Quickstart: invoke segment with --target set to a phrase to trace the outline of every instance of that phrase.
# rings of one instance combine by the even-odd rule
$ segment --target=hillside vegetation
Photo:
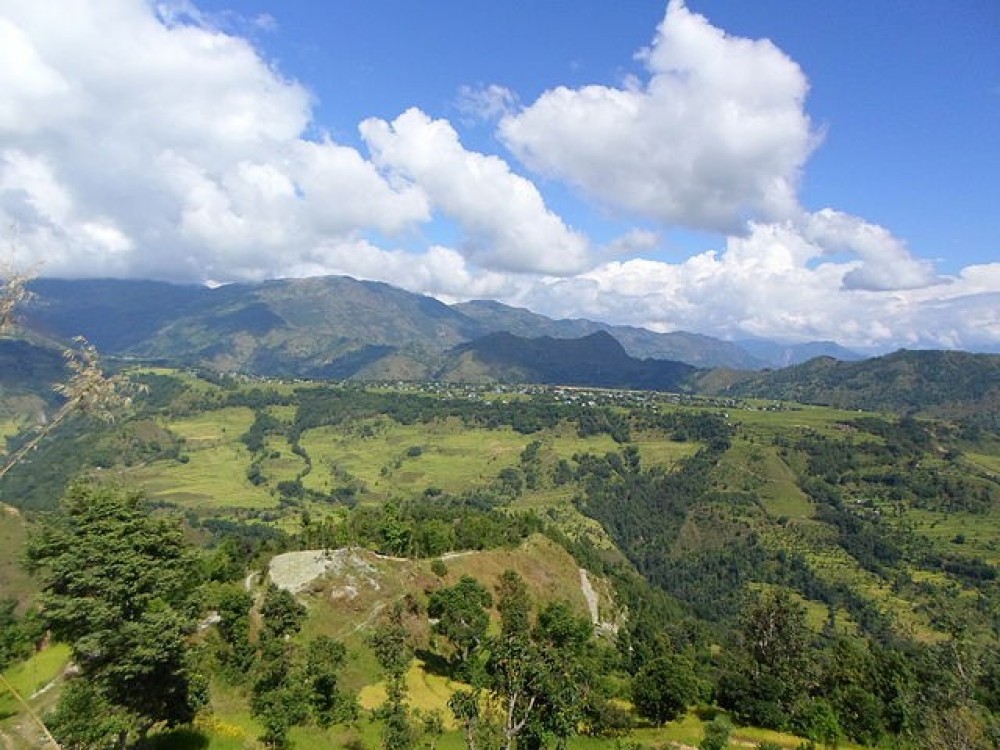
[[[21,511],[0,517],[0,577],[10,602],[0,613],[4,661],[23,664],[43,642],[41,623],[68,646],[84,680],[66,675],[32,701],[45,712],[62,696],[49,722],[64,739],[92,730],[138,742],[150,732],[157,747],[368,746],[555,746],[610,748],[621,742],[698,744],[715,714],[735,722],[740,742],[858,742],[869,746],[944,747],[958,734],[972,747],[990,747],[999,701],[1000,438],[988,425],[822,406],[586,388],[443,384],[368,387],[138,368],[128,378],[142,387],[125,416],[110,425],[80,414],[47,437],[0,481],[0,499]],[[12,747],[31,746],[31,721],[6,702],[0,728]],[[145,682],[128,682],[156,665],[173,693],[149,692],[141,704],[128,697]],[[108,715],[98,729],[73,723],[73,715]],[[26,550],[37,577],[13,571]],[[142,595],[108,599],[142,580]],[[124,671],[95,656],[111,648]],[[79,576],[79,587],[63,587],[64,575]],[[9,437],[12,451],[27,435]]]
[[[714,390],[733,395],[831,405],[839,408],[912,413],[955,419],[966,418],[996,430],[1000,416],[1000,356],[950,351],[901,351],[893,354],[859,362],[842,362],[826,357],[814,359],[804,364],[776,371],[749,376],[736,384]]]

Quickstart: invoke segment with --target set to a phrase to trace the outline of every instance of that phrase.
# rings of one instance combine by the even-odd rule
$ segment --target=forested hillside
[[[802,741],[919,747],[992,747],[999,699],[1000,436],[947,421],[801,406],[632,391],[550,387],[445,385],[369,388],[136,368],[127,375],[136,388],[130,410],[111,424],[81,413],[56,428],[0,482],[0,498],[26,515],[33,585],[22,579],[0,622],[5,662],[26,665],[61,652],[37,651],[46,628],[69,647],[83,679],[67,675],[33,701],[63,740],[154,732],[160,747],[181,747],[193,737],[208,747],[436,744],[447,747],[539,746],[614,747],[616,742],[696,744],[730,732],[742,743],[795,747]],[[16,748],[32,727],[12,703],[0,703],[9,716],[0,727]],[[112,717],[98,727],[73,721],[80,713]],[[0,572],[23,552],[4,547]],[[143,604],[122,610],[117,590]],[[30,432],[9,438],[10,453]]]
[[[913,351],[901,350],[893,354],[858,362],[842,362],[826,357],[818,358],[801,365],[771,372],[749,375],[735,384],[709,390],[736,395],[830,405],[840,408],[927,414],[950,418],[972,418],[978,422],[989,423],[995,431],[1000,417],[1000,355],[979,354],[951,351]]]
[[[548,337],[524,338],[508,333],[494,333],[472,342],[455,347],[449,354],[446,363],[436,374],[436,379],[448,382],[500,383],[528,383],[645,389],[650,390],[682,390],[695,369],[683,363],[649,359],[636,359],[629,356],[622,345],[607,332],[598,332],[580,338],[562,339]]]

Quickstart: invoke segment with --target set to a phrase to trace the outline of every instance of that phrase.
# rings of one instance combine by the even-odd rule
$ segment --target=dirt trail
[[[598,603],[599,604],[598,595],[591,583],[588,572],[581,567],[579,570],[581,590],[583,595],[586,600],[592,623],[596,628],[600,623]]]

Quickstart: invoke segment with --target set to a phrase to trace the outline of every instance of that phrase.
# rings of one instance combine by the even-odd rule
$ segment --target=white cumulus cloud
[[[548,209],[538,188],[530,181],[512,172],[508,164],[498,157],[466,150],[461,143],[458,134],[447,120],[432,119],[419,110],[409,109],[391,123],[371,118],[360,125],[361,133],[379,166],[393,171],[419,185],[442,212],[459,223],[465,231],[465,252],[479,265],[487,269],[565,275],[584,270],[590,263],[589,245],[586,237],[568,227],[558,215]]]
[[[247,40],[215,29],[188,3],[154,7],[140,0],[68,0],[64,3],[7,2],[0,5],[0,221],[17,226],[23,262],[42,263],[42,272],[51,275],[132,275],[184,280],[259,279],[284,275],[320,244],[351,241],[366,231],[396,234],[429,219],[432,211],[422,190],[412,185],[388,182],[358,151],[327,139],[309,140],[305,136],[312,114],[312,96],[303,86],[280,75]]]
[[[866,273],[871,254],[842,257],[827,235],[820,236],[815,227],[831,220],[830,214],[822,212],[802,220],[752,224],[747,236],[727,238],[723,249],[697,254],[677,263],[642,258],[610,262],[568,279],[541,279],[509,300],[556,317],[581,316],[648,327],[658,331],[693,330],[736,339],[752,336],[798,341],[831,340],[863,349],[885,350],[900,346],[1000,350],[1000,263],[968,267],[956,278],[938,278],[905,254],[901,276],[917,272],[904,266],[912,262],[923,274],[920,284],[901,284],[899,276],[888,278],[879,287],[852,285],[850,281]],[[856,245],[855,230],[877,236],[877,248],[892,247],[898,242],[882,229],[845,215],[837,215],[835,223],[852,228],[847,234]]]
[[[918,288],[938,282],[931,262],[913,257],[904,243],[884,228],[861,219],[832,209],[826,208],[807,217],[805,224],[805,236],[831,252],[847,252],[855,254],[862,259],[862,265],[846,274],[844,280],[844,286],[849,289],[884,290]]]
[[[526,109],[501,120],[500,137],[522,162],[542,173],[567,181],[608,206],[670,224],[725,231],[739,230],[747,218],[780,219],[796,213],[796,188],[801,169],[818,139],[803,108],[809,84],[797,64],[767,40],[754,41],[727,35],[677,0],[672,0],[651,47],[641,54],[649,73],[646,81],[633,79],[620,88],[597,85],[576,89],[561,87],[548,91]]]

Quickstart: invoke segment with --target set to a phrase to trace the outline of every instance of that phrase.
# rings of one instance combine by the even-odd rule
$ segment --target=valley
[[[924,742],[956,696],[966,694],[971,712],[993,704],[1000,525],[997,436],[950,421],[756,399],[575,387],[430,383],[342,384],[255,378],[167,368],[132,367],[124,373],[140,389],[126,417],[109,425],[80,417],[56,431],[4,478],[0,491],[11,510],[4,515],[0,578],[18,613],[45,595],[18,565],[24,538],[82,474],[91,486],[138,489],[154,517],[178,523],[199,562],[197,599],[209,614],[248,587],[247,645],[242,652],[212,625],[189,636],[201,673],[209,678],[208,702],[191,730],[161,733],[157,747],[183,747],[192,730],[210,748],[253,747],[270,724],[253,697],[261,684],[226,667],[232,658],[266,659],[268,571],[305,606],[293,643],[303,650],[322,635],[344,646],[338,684],[358,713],[325,727],[307,718],[284,726],[282,737],[300,747],[379,742],[387,690],[403,689],[411,720],[440,716],[443,735],[422,735],[442,748],[466,746],[448,700],[486,678],[470,677],[426,611],[435,594],[470,578],[493,594],[509,570],[522,582],[535,619],[560,602],[592,635],[572,663],[595,679],[588,705],[620,706],[592,727],[582,713],[566,738],[572,748],[613,747],[618,742],[697,745],[710,718],[722,709],[735,721],[734,740],[796,748],[807,737],[875,745],[892,737]],[[803,674],[767,698],[740,680],[758,657],[745,650],[749,614],[755,606],[779,607],[798,624]],[[678,660],[696,679],[685,708],[660,728],[635,711],[630,684],[659,658]],[[883,660],[902,659],[910,684],[892,700],[907,700],[912,712],[902,725],[877,698],[863,724],[846,712],[869,671]],[[414,656],[398,684],[378,664],[371,639],[394,613]],[[290,553],[331,561],[290,583],[278,564]],[[974,683],[950,683],[947,662],[956,647],[975,665]],[[0,725],[14,744],[25,715],[9,705]],[[855,673],[841,674],[830,660],[842,648],[854,649]],[[580,571],[595,591],[601,626],[594,629]],[[798,713],[818,702],[830,708],[833,724]],[[501,637],[502,614],[487,606],[489,639]],[[934,694],[920,685],[932,668]],[[768,719],[786,700],[790,714]],[[756,724],[791,733],[766,735]]]

